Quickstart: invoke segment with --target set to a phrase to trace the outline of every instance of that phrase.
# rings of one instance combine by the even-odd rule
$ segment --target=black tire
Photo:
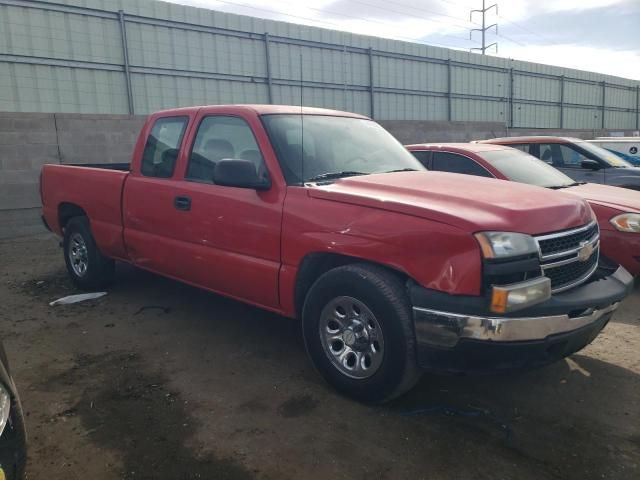
[[[335,268],[325,273],[313,284],[305,299],[302,316],[302,328],[307,351],[315,367],[328,383],[342,393],[359,401],[376,404],[384,403],[409,391],[418,381],[420,374],[416,359],[415,342],[411,307],[407,292],[400,277],[380,267],[366,264],[352,264]],[[331,354],[323,347],[321,317],[323,309],[332,305],[335,300],[344,297],[354,298],[365,305],[374,316],[382,332],[384,343],[381,362],[373,374],[366,378],[352,378],[341,371],[341,367],[334,364],[338,360],[331,360]]]
[[[92,290],[101,289],[107,286],[113,281],[115,270],[115,261],[102,255],[97,246],[93,237],[87,217],[81,217],[75,217],[69,220],[64,229],[63,251],[68,274],[75,285],[82,290]],[[86,267],[84,271],[79,273],[72,263],[70,251],[75,245],[77,248],[77,241],[83,242],[86,249]]]

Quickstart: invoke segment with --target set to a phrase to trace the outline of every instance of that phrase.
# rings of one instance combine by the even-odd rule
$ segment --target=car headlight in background
[[[7,390],[0,383],[0,435],[2,435],[8,419],[10,411],[11,405],[11,399],[9,394]]]
[[[623,232],[627,232],[640,233],[640,214],[636,213],[626,213],[613,217],[609,222],[618,230]]]
[[[507,232],[481,232],[474,235],[481,248],[484,259],[500,259],[521,256],[538,253],[538,246],[536,240],[531,236],[526,234]]]

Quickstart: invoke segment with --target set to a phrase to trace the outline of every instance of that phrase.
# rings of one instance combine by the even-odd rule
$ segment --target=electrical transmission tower
[[[493,46],[495,46],[496,54],[498,51],[498,45],[496,41],[488,45],[486,43],[486,32],[494,26],[496,35],[498,34],[498,27],[497,23],[486,26],[486,13],[490,10],[495,7],[496,15],[498,14],[498,4],[493,4],[487,7],[485,5],[485,0],[482,0],[482,9],[470,10],[470,23],[473,19],[473,13],[482,13],[482,27],[480,28],[470,30],[469,38],[471,41],[474,31],[478,31],[481,32],[482,38],[482,46],[469,49],[472,51],[476,50],[481,51],[482,55],[485,55],[487,50]]]

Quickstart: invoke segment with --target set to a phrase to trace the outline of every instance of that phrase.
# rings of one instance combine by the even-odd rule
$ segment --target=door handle
[[[178,210],[189,211],[191,208],[191,198],[189,197],[183,196],[179,196],[174,199],[174,207]]]

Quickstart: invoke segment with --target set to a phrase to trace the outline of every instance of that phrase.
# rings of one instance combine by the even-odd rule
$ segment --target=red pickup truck
[[[416,384],[421,368],[449,372],[489,371],[541,365],[573,353],[591,342],[611,317],[618,304],[631,291],[632,277],[623,269],[598,264],[599,231],[592,209],[580,198],[527,185],[445,173],[429,172],[381,126],[360,115],[320,109],[281,106],[239,105],[176,109],[152,114],[140,133],[131,165],[121,166],[122,171],[91,167],[47,165],[42,170],[41,189],[45,224],[62,237],[68,273],[79,288],[98,288],[112,280],[115,259],[300,320],[307,350],[319,373],[341,392],[363,401],[380,403],[398,396]]]

